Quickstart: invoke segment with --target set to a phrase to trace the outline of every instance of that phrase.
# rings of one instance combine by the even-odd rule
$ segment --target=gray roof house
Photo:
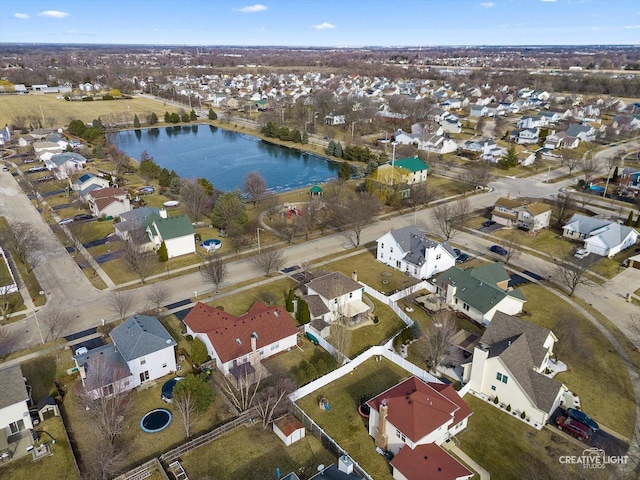
[[[312,320],[320,319],[330,323],[344,317],[354,324],[366,319],[371,308],[363,300],[364,287],[357,281],[357,277],[354,271],[354,278],[350,278],[340,272],[321,272],[303,286],[306,293],[304,298],[308,305]]]
[[[525,412],[525,416],[531,419],[536,428],[541,429],[549,417],[560,404],[567,389],[562,383],[552,379],[544,374],[557,339],[551,330],[528,322],[520,318],[497,312],[474,350],[472,361],[464,365],[463,381],[469,385],[471,393],[489,398],[498,397],[500,402],[511,407],[511,411],[517,413],[518,419],[521,412]]]
[[[125,240],[129,238],[129,232],[141,227],[143,223],[151,214],[160,215],[160,210],[156,207],[141,207],[123,213],[119,215],[120,221],[114,224],[115,233],[121,238]]]
[[[154,380],[176,371],[175,350],[176,342],[156,317],[144,315],[134,315],[112,330],[110,334],[112,342],[84,353],[78,354],[73,357],[80,372],[83,385],[96,398],[120,391],[125,391],[135,388],[143,383]]]
[[[72,152],[64,152],[50,157],[49,159],[45,160],[45,165],[47,169],[53,172],[58,179],[67,179],[72,174],[82,169],[88,160],[78,153]]]
[[[636,244],[638,237],[638,232],[633,228],[619,224],[610,220],[607,220],[576,214],[571,217],[567,224],[563,226],[563,236],[572,239],[584,242],[584,248],[591,253],[603,256],[611,257],[623,250]]]
[[[21,437],[20,433],[33,427],[29,413],[29,407],[28,403],[30,399],[20,366],[16,365],[0,369],[0,455],[9,452],[7,456],[1,458],[9,458],[11,454],[13,441],[17,440]]]

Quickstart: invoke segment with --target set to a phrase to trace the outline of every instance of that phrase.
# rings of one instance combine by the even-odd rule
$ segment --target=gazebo
[[[309,194],[312,198],[322,196],[323,192],[323,189],[317,184],[316,184],[310,188],[309,193]]]

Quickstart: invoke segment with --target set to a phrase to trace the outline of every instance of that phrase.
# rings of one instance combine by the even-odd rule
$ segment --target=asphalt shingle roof
[[[20,365],[16,365],[0,370],[0,409],[28,400],[28,395]]]
[[[396,167],[403,168],[412,172],[416,172],[424,170],[428,170],[431,168],[427,164],[417,157],[410,157],[402,159],[395,160],[394,165]]]
[[[124,358],[127,362],[177,344],[176,342],[156,317],[143,315],[135,315],[127,319],[110,333],[111,338]]]
[[[142,224],[145,228],[155,223],[157,233],[164,240],[195,234],[195,231],[187,215],[182,215],[173,217],[163,218],[159,215],[155,214],[150,214]]]
[[[326,299],[330,300],[346,294],[363,288],[362,285],[340,272],[333,272],[315,279],[307,283],[307,287],[313,290],[324,297]]]
[[[405,253],[404,260],[414,265],[420,266],[424,263],[426,256],[426,250],[437,247],[440,244],[427,238],[415,225],[410,225],[390,232],[399,246]],[[456,257],[451,246],[446,242],[441,245],[452,257]]]

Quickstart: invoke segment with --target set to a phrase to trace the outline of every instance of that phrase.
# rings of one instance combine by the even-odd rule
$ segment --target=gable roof
[[[59,166],[67,162],[78,163],[83,164],[87,162],[86,158],[79,154],[74,152],[66,152],[54,155],[49,160]]]
[[[110,336],[121,354],[127,362],[164,349],[168,347],[178,345],[156,317],[144,315],[134,315],[112,330]]]
[[[94,199],[114,197],[122,196],[126,196],[126,192],[123,189],[115,187],[107,187],[105,188],[101,188],[90,192],[90,197]]]
[[[401,473],[403,477],[409,480],[421,480],[425,479],[436,480],[454,480],[461,477],[473,476],[473,473],[439,446],[433,443],[419,445],[412,449],[406,445],[402,447],[398,453],[390,462],[393,468]]]
[[[28,400],[29,396],[26,388],[21,369],[19,365],[14,365],[0,370],[0,409]]]
[[[251,352],[251,338],[253,333],[257,334],[256,342],[257,350],[292,335],[297,334],[298,330],[295,322],[286,310],[281,306],[268,306],[257,300],[244,315],[236,316],[199,302],[194,306],[184,319],[184,323],[194,332],[206,334],[215,350],[221,362],[225,363],[245,355]]]
[[[312,289],[324,298],[329,300],[363,288],[361,284],[340,272],[332,272],[325,275],[315,278],[306,284],[307,288]]]
[[[406,169],[413,173],[424,170],[429,170],[430,168],[427,164],[417,157],[410,157],[402,159],[396,160],[395,159],[394,166]]]
[[[159,214],[159,209],[156,207],[140,207],[120,214],[119,216],[121,221],[115,224],[114,225],[115,230],[123,232],[138,228],[149,215],[154,214]]]
[[[609,248],[620,245],[633,231],[637,235],[637,231],[630,227],[608,220],[585,216],[578,214],[574,214],[569,221],[563,228],[578,232],[580,234],[586,236],[585,243],[597,243]]]
[[[455,297],[482,313],[487,313],[505,298],[510,297],[526,301],[521,292],[516,289],[509,291],[504,290],[496,285],[501,282],[508,281],[509,277],[501,262],[494,263],[467,270],[462,270],[454,266],[436,276],[437,281],[446,283],[456,287]]]
[[[534,404],[542,410],[547,411],[551,409],[559,391],[562,387],[561,383],[539,373],[534,370],[540,367],[547,353],[544,343],[552,332],[548,329],[527,322],[519,318],[508,315],[498,311],[479,342],[487,348],[490,357],[499,357],[515,379],[520,385]]]
[[[195,234],[195,231],[187,215],[181,215],[173,217],[163,218],[159,214],[151,213],[142,223],[143,228],[149,227],[164,240]]]
[[[414,265],[420,266],[424,263],[426,256],[427,249],[434,249],[441,244],[445,251],[455,258],[456,256],[449,244],[446,242],[442,244],[429,239],[414,225],[410,225],[399,229],[393,230],[390,232],[396,242],[405,254],[404,260]]]
[[[368,401],[368,405],[378,411],[383,402],[388,406],[387,420],[415,443],[440,427],[450,422],[456,423],[469,416],[472,412],[463,400],[455,391],[444,394],[431,383],[426,383],[414,376],[413,376]]]

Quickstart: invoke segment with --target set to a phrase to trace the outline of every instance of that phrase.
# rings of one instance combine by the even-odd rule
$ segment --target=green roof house
[[[465,270],[454,266],[435,277],[436,293],[445,299],[446,303],[455,310],[463,312],[476,322],[488,325],[497,311],[510,315],[515,315],[522,312],[523,306],[526,300],[521,291],[508,286],[510,278],[502,263],[496,262],[491,264]]]
[[[154,213],[148,216],[141,225],[146,231],[157,252],[163,242],[167,246],[168,258],[173,258],[182,255],[194,253],[196,249],[195,242],[195,231],[187,215],[182,215],[174,217],[166,217],[166,210],[161,210],[159,215]]]
[[[409,157],[400,159],[385,164],[378,167],[376,180],[382,183],[388,184],[395,183],[401,183],[411,185],[427,181],[427,175],[430,168],[424,161],[417,157]],[[393,162],[393,168],[391,164]]]

